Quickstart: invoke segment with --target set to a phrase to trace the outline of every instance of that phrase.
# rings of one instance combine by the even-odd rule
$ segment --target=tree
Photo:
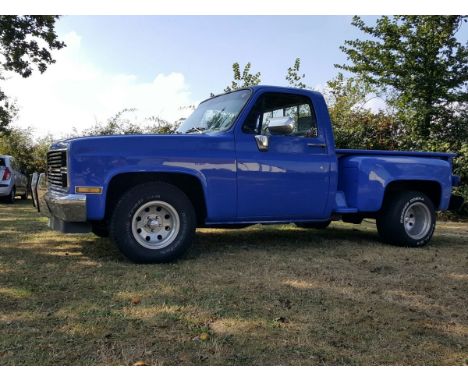
[[[173,124],[165,120],[155,116],[153,116],[146,119],[143,128],[144,133],[153,134],[172,134],[177,126],[180,125],[180,119]]]
[[[301,64],[300,58],[296,58],[293,66],[288,68],[288,70],[287,74],[285,78],[292,87],[301,88],[306,88],[306,84],[301,81],[305,78],[305,74],[300,74],[300,62]]]
[[[138,121],[136,117],[132,118],[128,115],[133,113],[137,110],[132,108],[130,109],[124,109],[118,112],[109,118],[103,123],[97,121],[95,125],[88,129],[84,130],[83,134],[92,136],[97,135],[122,135],[145,134],[169,134],[174,132],[174,124],[155,116],[149,117],[142,121]]]
[[[62,49],[65,45],[61,40],[60,42],[54,28],[58,16],[9,16],[0,16],[0,53],[3,58],[0,64],[0,79],[4,79],[3,72],[16,72],[24,78],[29,77],[36,68],[42,74],[47,68],[47,66],[55,62],[50,51]],[[5,131],[15,113],[16,108],[12,102],[8,100],[7,96],[0,88],[0,131]]]
[[[342,73],[339,73],[336,78],[327,82],[327,86],[325,94],[334,131],[335,139],[335,143],[338,148],[386,149],[397,149],[401,134],[398,123],[394,120],[393,116],[383,112],[374,113],[367,108],[369,100],[369,95],[373,93],[373,88],[369,83],[358,77],[345,78]]]
[[[30,129],[26,129],[12,128],[7,134],[3,133],[0,133],[0,153],[14,156],[18,162],[20,167],[24,172],[29,173],[31,169],[31,160],[33,149],[33,143]]]
[[[12,155],[17,161],[22,171],[27,174],[31,174],[34,172],[45,172],[47,167],[47,153],[54,139],[51,135],[48,135],[35,140],[32,135],[32,130],[29,128],[23,128],[13,127],[6,133],[0,133],[0,154],[5,154]]]
[[[108,135],[131,134],[142,134],[143,132],[140,126],[133,121],[128,118],[124,117],[124,115],[135,111],[132,107],[131,109],[123,109],[107,119],[106,123],[98,122],[97,121],[95,125],[88,129],[84,130],[83,135]]]
[[[396,108],[400,120],[407,130],[407,145],[411,148],[421,148],[434,132],[443,129],[443,123],[460,117],[451,111],[454,105],[465,105],[468,101],[468,42],[463,45],[454,36],[467,18],[462,16],[385,16],[378,19],[375,26],[367,26],[362,19],[356,16],[351,23],[371,38],[367,40],[347,40],[341,48],[347,55],[350,63],[336,66],[358,75],[381,91],[386,97],[389,103]]]
[[[50,147],[54,140],[53,136],[49,134],[34,141],[32,147],[32,151],[31,156],[29,162],[25,164],[25,168],[28,174],[32,174],[34,172],[39,172],[39,173],[47,171],[47,152],[49,151]]]
[[[261,82],[261,73],[259,72],[252,74],[250,73],[251,65],[250,61],[247,63],[241,73],[240,67],[239,63],[235,62],[232,66],[233,71],[234,79],[231,83],[231,85],[226,87],[223,91],[228,92],[245,87],[257,85]]]

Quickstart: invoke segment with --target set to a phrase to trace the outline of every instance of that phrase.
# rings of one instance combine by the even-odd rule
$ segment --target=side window
[[[281,93],[268,93],[261,96],[253,108],[246,120],[243,129],[244,132],[258,134],[269,135],[268,125],[273,119],[278,118],[290,117],[293,121],[293,131],[289,136],[294,136],[309,137],[313,138],[318,136],[318,132],[315,113],[309,98],[304,96]]]

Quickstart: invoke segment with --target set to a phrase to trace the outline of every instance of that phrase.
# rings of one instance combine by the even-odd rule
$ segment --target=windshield
[[[241,90],[212,98],[200,104],[196,110],[184,121],[175,132],[185,134],[197,133],[220,132],[228,130],[232,125],[245,104],[249,98],[251,93],[250,90]]]

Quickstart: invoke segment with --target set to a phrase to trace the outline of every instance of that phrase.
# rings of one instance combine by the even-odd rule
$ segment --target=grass
[[[468,223],[439,223],[431,245],[421,249],[405,249],[380,244],[372,222],[357,226],[335,223],[323,231],[298,229],[293,226],[253,227],[241,230],[199,230],[195,244],[187,257],[175,264],[159,265],[135,265],[122,258],[108,239],[100,239],[92,235],[62,235],[47,229],[45,218],[39,216],[29,202],[18,201],[14,206],[0,204],[0,365],[129,365],[139,362],[154,365],[467,365],[468,358]]]

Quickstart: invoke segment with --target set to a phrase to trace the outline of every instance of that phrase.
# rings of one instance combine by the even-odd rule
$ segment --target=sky
[[[31,128],[36,137],[50,133],[57,137],[68,135],[74,127],[79,131],[90,127],[98,121],[102,122],[124,108],[138,109],[130,117],[140,120],[153,115],[173,122],[187,113],[186,106],[198,103],[213,93],[220,93],[232,79],[232,62],[238,62],[242,65],[252,62],[252,72],[262,72],[262,84],[287,85],[285,78],[288,67],[292,66],[296,57],[301,57],[301,71],[306,74],[305,81],[309,86],[320,89],[338,73],[333,64],[344,63],[346,58],[339,48],[346,40],[364,36],[351,23],[351,16],[64,16],[55,24],[59,38],[66,42],[67,47],[53,53],[56,63],[50,66],[44,74],[35,73],[26,80],[11,74],[3,86],[7,94],[16,100],[20,110],[17,125]],[[377,17],[367,16],[366,21],[373,22]],[[468,40],[468,33],[464,32],[462,38]]]

